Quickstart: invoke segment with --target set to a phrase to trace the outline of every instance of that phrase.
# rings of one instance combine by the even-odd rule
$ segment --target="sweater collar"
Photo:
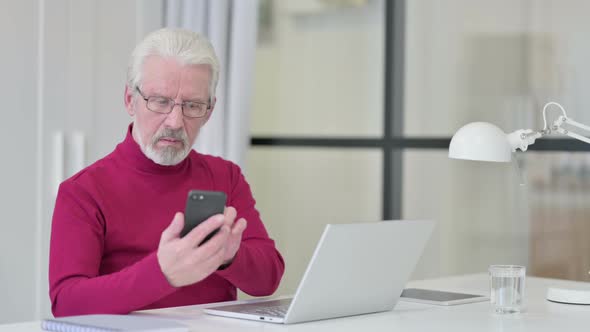
[[[135,168],[141,171],[158,174],[169,174],[178,173],[190,166],[190,159],[188,156],[182,161],[176,165],[166,166],[155,163],[144,154],[137,142],[133,138],[132,134],[133,122],[128,126],[128,130],[124,141],[117,146],[117,150],[123,157],[130,167]]]

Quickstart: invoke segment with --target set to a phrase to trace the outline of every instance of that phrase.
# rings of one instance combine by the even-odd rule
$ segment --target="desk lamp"
[[[462,127],[452,137],[449,148],[449,157],[456,159],[497,162],[509,162],[513,153],[517,150],[526,151],[529,145],[533,144],[537,138],[549,135],[554,132],[563,134],[590,144],[590,139],[562,126],[566,125],[590,132],[590,127],[577,122],[567,117],[565,110],[561,105],[555,102],[549,102],[544,106],[543,111],[544,129],[536,131],[528,129],[522,129],[506,134],[495,125],[484,122],[473,122]],[[590,304],[590,286],[583,289],[571,289],[549,288],[547,292],[547,300],[555,302],[575,304]],[[546,111],[552,105],[558,107],[562,113],[550,128],[547,124]]]

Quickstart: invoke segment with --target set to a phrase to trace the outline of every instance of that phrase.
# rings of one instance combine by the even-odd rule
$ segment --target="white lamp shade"
[[[461,127],[454,135],[451,140],[449,148],[449,158],[481,161],[508,162],[511,160],[511,154],[512,150],[506,134],[500,129],[494,125],[484,122],[474,122]]]

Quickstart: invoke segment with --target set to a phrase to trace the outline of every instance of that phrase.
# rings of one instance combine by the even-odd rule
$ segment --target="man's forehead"
[[[211,76],[211,66],[208,64],[187,64],[175,57],[167,57],[156,55],[152,55],[146,57],[143,62],[142,67],[144,73],[151,72],[159,73],[164,72],[189,71],[200,74],[207,74],[207,76]]]
[[[185,65],[178,62],[178,60],[159,57],[151,57],[144,62],[140,85],[147,92],[171,93],[167,90],[174,90],[181,88],[190,94],[199,97],[207,97],[211,75],[208,65]],[[200,96],[202,94],[206,95]]]

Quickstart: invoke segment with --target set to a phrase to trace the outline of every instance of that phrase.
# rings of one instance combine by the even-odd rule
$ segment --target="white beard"
[[[142,136],[138,126],[135,122],[132,129],[137,131],[137,136],[139,141],[139,145],[141,150],[147,158],[160,165],[167,166],[176,165],[184,160],[190,152],[191,146],[188,141],[188,138],[184,130],[177,130],[163,129],[155,134],[147,145],[142,141]],[[170,146],[159,149],[156,148],[156,145],[159,140],[166,137],[176,139],[182,141],[182,147],[180,149]]]

